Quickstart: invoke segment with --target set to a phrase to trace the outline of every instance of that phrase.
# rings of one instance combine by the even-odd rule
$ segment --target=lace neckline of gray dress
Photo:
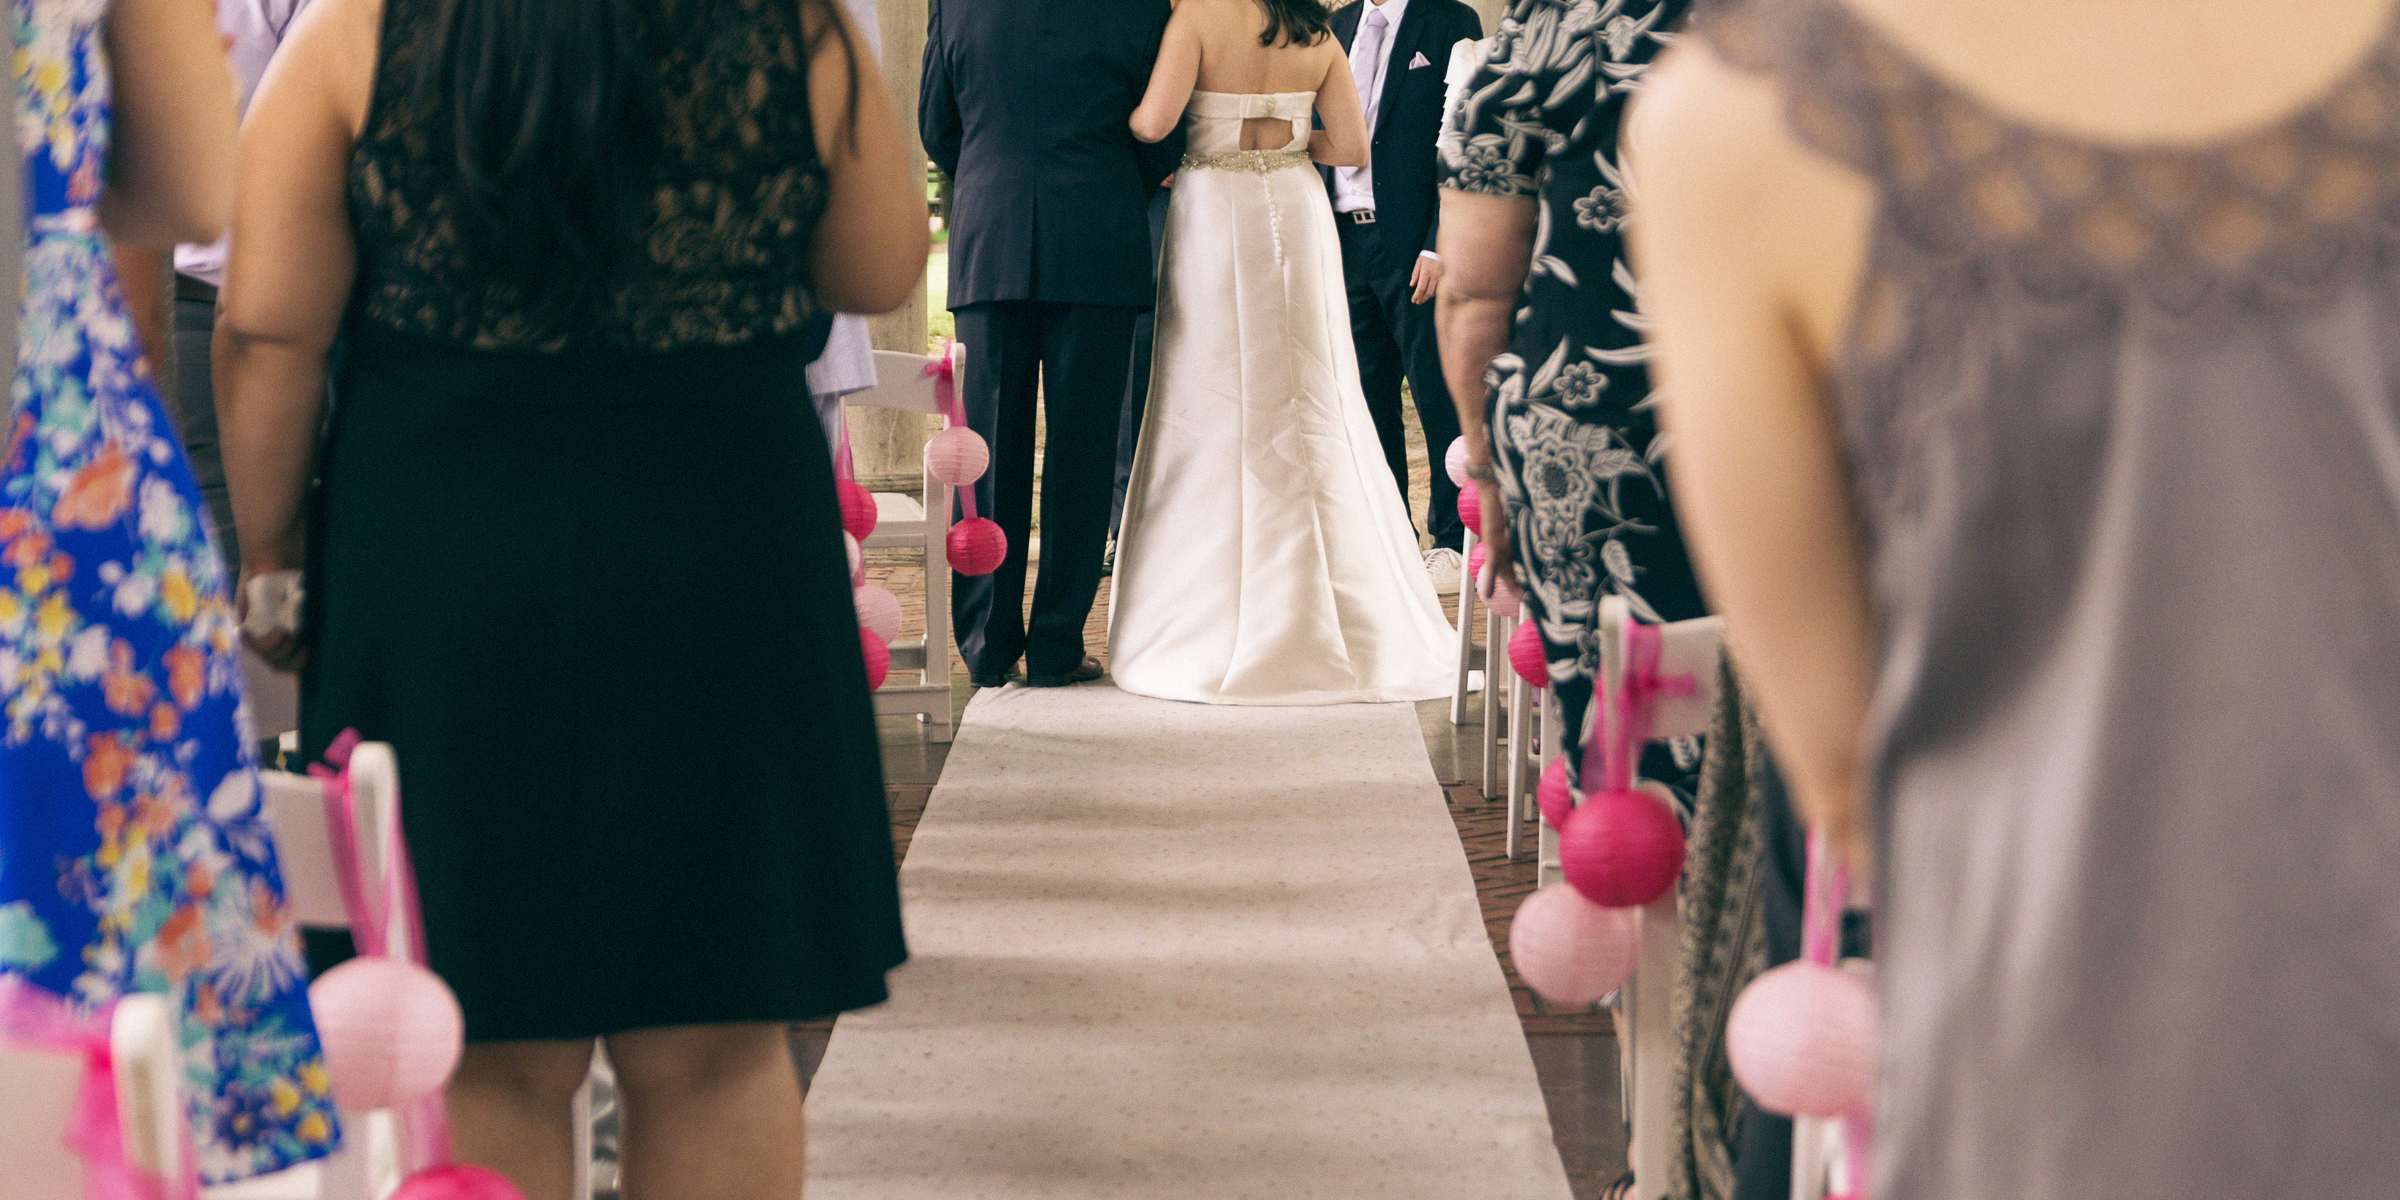
[[[1802,141],[1867,175],[1878,190],[1888,230],[1923,255],[1979,259],[2036,297],[2067,299],[2099,290],[2139,297],[2158,310],[2191,311],[2258,289],[2313,291],[2390,260],[2400,245],[2400,3],[2395,3],[2366,54],[2317,96],[2276,118],[2202,143],[2110,143],[2014,116],[1942,77],[1841,0],[1706,0],[1702,28],[1729,62],[1774,72],[1785,89],[1789,122]]]

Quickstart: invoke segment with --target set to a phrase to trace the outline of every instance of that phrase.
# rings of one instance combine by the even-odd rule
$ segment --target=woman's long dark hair
[[[1273,47],[1280,41],[1295,45],[1313,45],[1330,32],[1330,11],[1321,0],[1259,0],[1267,15],[1267,23],[1260,37],[1261,46]]]
[[[611,284],[647,261],[641,247],[664,129],[653,30],[658,0],[436,0],[440,4],[431,52],[417,77],[435,167],[455,173],[448,191],[461,248],[494,269],[499,283],[517,288],[537,321],[577,320],[591,315]],[[796,0],[804,29],[813,9],[820,29],[802,50],[809,62],[826,36],[840,37],[848,65],[855,50],[831,0]],[[858,77],[851,70],[850,107],[855,114]]]

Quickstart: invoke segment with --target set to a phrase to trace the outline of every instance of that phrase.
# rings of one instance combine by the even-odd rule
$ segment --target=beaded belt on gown
[[[1248,150],[1184,155],[1181,166],[1187,170],[1214,169],[1244,171],[1261,174],[1297,167],[1307,167],[1313,165],[1307,150],[1278,150]]]

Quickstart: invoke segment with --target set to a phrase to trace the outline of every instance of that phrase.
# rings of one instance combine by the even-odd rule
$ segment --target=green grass
[[[948,267],[946,250],[939,248],[928,258],[926,281],[929,348],[955,336],[955,321],[946,304]]]

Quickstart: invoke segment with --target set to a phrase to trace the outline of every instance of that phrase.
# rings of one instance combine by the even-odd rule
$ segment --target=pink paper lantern
[[[1454,438],[1445,454],[1445,469],[1450,480],[1461,489],[1473,489],[1476,485],[1467,472],[1469,457],[1467,445],[1463,437]]]
[[[845,547],[850,579],[854,588],[863,584],[864,579],[863,566],[863,553],[859,540],[845,531]]]
[[[988,575],[997,569],[1005,559],[1008,547],[1006,534],[996,523],[987,518],[976,517],[963,520],[951,528],[946,537],[946,557],[954,570],[965,576]]]
[[[1547,653],[1535,623],[1521,623],[1510,638],[1507,647],[1507,656],[1513,668],[1527,683],[1536,688],[1546,687],[1549,681]]]
[[[1458,495],[1458,511],[1462,521],[1468,528],[1475,530],[1479,537],[1486,535],[1481,521],[1480,498],[1480,488],[1476,486],[1466,486],[1461,489]]]
[[[1555,829],[1563,829],[1575,806],[1571,789],[1567,777],[1567,764],[1564,756],[1553,759],[1545,766],[1536,789],[1537,806],[1544,821]]]
[[[938,432],[928,442],[924,453],[928,469],[938,478],[954,487],[967,486],[980,478],[988,467],[990,456],[988,444],[974,430],[961,426],[954,426]]]
[[[1485,576],[1488,554],[1486,543],[1478,542],[1468,553],[1466,561],[1468,579],[1478,581],[1480,593],[1480,582]]]
[[[328,970],[309,986],[310,1002],[321,1041],[334,1100],[343,1111],[360,1112],[399,1107],[440,1090],[454,1072],[463,1049],[463,1014],[452,992],[440,978],[421,966],[387,957],[359,957]]]
[[[851,537],[861,543],[871,535],[880,516],[873,495],[867,488],[851,480],[838,480],[837,493],[840,504],[842,526]]]
[[[1833,1117],[1853,1112],[1868,1100],[1873,1087],[1878,1038],[1877,1004],[1870,988],[1859,978],[1824,964],[1799,960],[1762,973],[1742,991],[1728,1015],[1727,1050],[1732,1071],[1746,1092],[1768,1111],[1791,1116]]]
[[[860,626],[873,632],[887,644],[896,639],[901,629],[903,614],[901,603],[893,593],[879,586],[865,585],[854,589],[854,606]]]
[[[1604,908],[1592,903],[1571,887],[1552,885],[1527,896],[1512,920],[1509,936],[1510,955],[1519,976],[1541,996],[1555,1004],[1579,1007],[1596,1003],[1625,982],[1634,970],[1640,945],[1638,910]]]
[[[871,691],[880,689],[888,677],[891,657],[886,642],[873,631],[862,627],[859,631],[862,654]]]
[[[1500,575],[1492,569],[1492,564],[1487,560],[1486,570],[1491,582],[1487,602],[1492,611],[1506,617],[1516,618],[1522,615],[1522,597],[1512,577]]]
[[[505,1177],[487,1168],[473,1164],[451,1163],[418,1171],[410,1176],[392,1193],[391,1200],[524,1200],[521,1192]]]
[[[1675,884],[1685,857],[1685,834],[1676,815],[1656,797],[1641,791],[1589,792],[1560,829],[1559,859],[1567,881],[1591,901],[1605,907],[1636,907],[1656,900]]]

